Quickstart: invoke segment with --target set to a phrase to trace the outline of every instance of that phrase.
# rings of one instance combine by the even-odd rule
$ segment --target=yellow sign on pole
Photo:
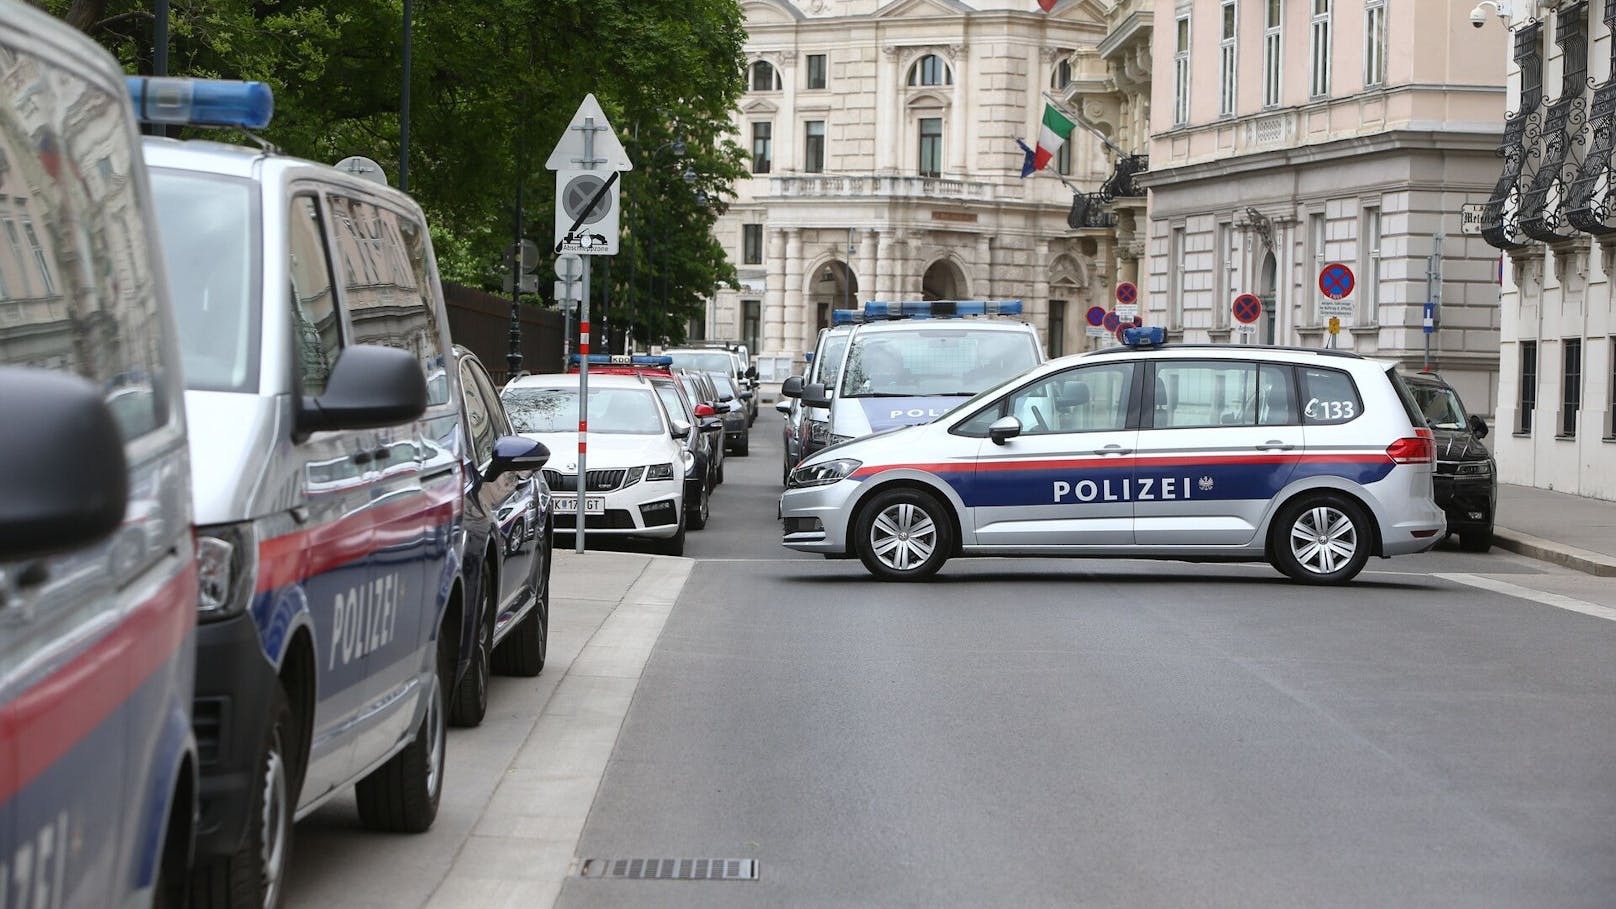
[[[1335,335],[1339,334],[1340,326],[1340,319],[1337,317],[1331,316],[1328,322],[1328,330],[1331,335]]]

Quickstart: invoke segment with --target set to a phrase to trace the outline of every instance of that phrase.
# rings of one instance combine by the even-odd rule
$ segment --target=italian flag
[[[1045,167],[1069,136],[1076,124],[1046,102],[1034,159],[1034,170],[1040,170]]]

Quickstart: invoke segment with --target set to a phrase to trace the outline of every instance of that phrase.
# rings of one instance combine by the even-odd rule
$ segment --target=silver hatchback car
[[[1359,574],[1369,557],[1419,553],[1436,544],[1445,518],[1433,500],[1433,437],[1392,365],[1343,352],[1263,347],[1159,346],[1159,330],[1136,329],[1130,346],[1055,360],[979,394],[931,423],[878,434],[823,450],[793,469],[781,503],[785,546],[834,558],[857,556],[878,579],[907,580],[929,577],[952,556],[1034,555],[1268,561],[1295,581],[1340,584]]]

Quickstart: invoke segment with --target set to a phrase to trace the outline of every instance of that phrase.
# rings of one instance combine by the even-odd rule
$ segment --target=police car
[[[687,421],[670,417],[649,380],[641,375],[591,375],[588,391],[586,475],[579,495],[579,377],[575,375],[530,375],[513,380],[500,393],[515,430],[546,445],[552,454],[544,473],[552,492],[557,532],[575,532],[578,513],[583,512],[586,534],[649,539],[662,554],[683,555],[686,534],[684,483],[694,459],[683,443],[694,429]]]
[[[812,383],[782,385],[782,394],[800,396],[805,407],[829,411],[823,431],[831,444],[933,420],[983,389],[1036,366],[1046,359],[1036,329],[1022,321],[980,317],[1020,315],[1020,301],[937,301],[890,303],[870,302],[861,310],[837,310],[832,317],[840,324],[857,324],[848,337],[839,370]]]
[[[186,419],[171,299],[151,210],[149,184],[121,70],[113,58],[76,30],[24,4],[0,0],[0,123],[0,188],[12,252],[0,256],[0,421],[7,433],[0,459],[0,907],[183,905],[192,843],[198,751],[191,724],[198,583],[192,534]]]
[[[1295,581],[1338,585],[1357,575],[1369,557],[1422,552],[1436,543],[1446,524],[1433,499],[1433,436],[1393,366],[1340,352],[1267,347],[1160,346],[1160,328],[1127,329],[1130,346],[1055,360],[985,391],[936,422],[830,447],[794,469],[781,504],[785,547],[835,557],[856,555],[878,579],[905,580],[929,577],[952,556],[1042,555],[1267,560]]]
[[[813,454],[830,443],[830,417],[828,408],[808,405],[800,399],[806,385],[824,385],[828,396],[835,387],[854,325],[848,322],[820,330],[815,350],[807,356],[807,367],[803,376],[787,377],[782,386],[782,403],[788,405],[781,410],[786,416],[785,461],[782,474],[782,483],[788,479],[790,469],[803,459]]]
[[[173,286],[189,416],[201,428],[190,439],[200,584],[195,725],[201,751],[202,788],[193,893],[196,903],[274,905],[283,891],[293,822],[354,785],[361,821],[382,831],[423,832],[435,819],[443,782],[446,700],[455,683],[466,619],[461,574],[463,493],[461,394],[426,219],[408,195],[331,167],[251,147],[150,137],[143,148]],[[264,84],[132,78],[135,107],[149,120],[258,128],[268,121],[273,98]]]

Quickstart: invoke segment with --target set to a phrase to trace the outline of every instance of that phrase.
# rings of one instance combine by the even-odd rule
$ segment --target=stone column
[[[793,227],[786,232],[783,341],[786,351],[790,353],[794,362],[802,357],[804,352],[804,328],[805,320],[804,287],[806,279],[802,272],[802,230]]]
[[[974,132],[972,112],[968,108],[968,100],[971,96],[967,90],[968,68],[966,64],[967,50],[963,45],[950,46],[946,56],[953,70],[954,81],[952,92],[947,140],[947,150],[944,174],[959,178],[966,174],[966,140],[968,134]]]
[[[891,173],[896,170],[900,146],[899,83],[902,77],[899,67],[901,49],[897,47],[886,47],[881,50],[881,58],[878,62],[876,126],[876,173]]]
[[[869,299],[885,300],[890,298],[890,276],[892,269],[890,255],[892,246],[888,231],[875,231],[872,245],[874,252],[874,264],[871,274]]]
[[[991,300],[996,299],[993,288],[992,239],[988,234],[980,234],[976,241],[976,275],[972,282],[971,293],[975,299]]]
[[[762,308],[764,338],[763,342],[764,352],[773,355],[787,353],[783,331],[785,314],[783,292],[787,281],[784,254],[785,242],[784,231],[777,229],[768,229],[766,237],[766,286]]]
[[[878,246],[880,233],[873,229],[866,229],[860,241],[860,261],[857,275],[858,281],[857,302],[861,304],[876,298],[875,293],[876,283]]]
[[[799,170],[801,150],[798,139],[796,109],[796,54],[785,54],[783,60],[777,58],[776,65],[782,79],[782,93],[780,113],[776,121],[774,149],[774,173],[786,173]]]

